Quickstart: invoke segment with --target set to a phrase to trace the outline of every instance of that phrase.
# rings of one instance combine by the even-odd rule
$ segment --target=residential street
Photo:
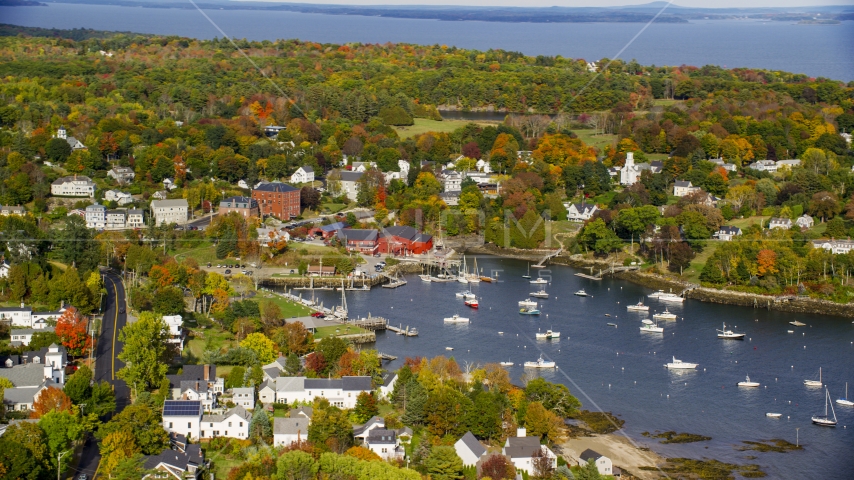
[[[115,357],[121,351],[122,345],[118,338],[118,334],[127,322],[127,315],[119,311],[126,311],[126,301],[124,287],[120,275],[110,270],[103,272],[107,294],[100,337],[96,343],[95,353],[95,373],[94,378],[95,382],[107,381],[112,385],[116,394],[117,413],[122,411],[130,402],[130,390],[124,381],[117,379],[115,373],[123,366],[122,362]],[[75,477],[83,472],[93,480],[100,460],[98,443],[94,438],[90,438],[85,445],[79,467]],[[104,422],[109,418],[103,418]]]

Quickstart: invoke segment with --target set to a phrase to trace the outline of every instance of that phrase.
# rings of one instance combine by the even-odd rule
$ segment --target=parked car
[[[209,261],[207,264],[207,268],[211,268],[212,265]]]
[[[231,270],[230,269],[226,269],[224,272],[226,275],[231,274]]]
[[[320,318],[325,318],[325,314],[324,314],[321,312],[315,312],[311,314],[311,317]]]
[[[376,253],[372,256],[377,257],[381,257],[381,254],[380,253]]]

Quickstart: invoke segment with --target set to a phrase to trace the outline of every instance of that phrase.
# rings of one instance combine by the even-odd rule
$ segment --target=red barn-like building
[[[394,226],[383,229],[378,238],[378,252],[383,253],[397,255],[418,254],[422,254],[427,252],[433,248],[433,237],[408,226]]]

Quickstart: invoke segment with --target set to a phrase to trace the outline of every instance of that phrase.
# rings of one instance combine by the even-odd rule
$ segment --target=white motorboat
[[[663,293],[658,296],[657,299],[663,302],[680,303],[684,302],[684,298],[672,293]]]
[[[822,426],[834,427],[837,425],[837,421],[834,410],[832,404],[830,400],[829,390],[826,388],[825,412],[823,416],[821,415],[812,416],[812,423]],[[828,405],[832,414],[832,420],[828,415]]]
[[[647,296],[650,298],[657,298],[666,292],[662,291],[664,290],[659,290],[656,292],[652,293]]]
[[[580,289],[573,294],[577,296],[581,296],[585,297],[588,296],[588,295],[584,289]]]
[[[521,307],[530,307],[534,308],[538,306],[538,303],[529,298],[525,300],[523,300],[518,302],[518,306]]]
[[[549,299],[549,294],[543,289],[540,290],[536,292],[531,292],[530,295],[532,297]]]
[[[819,373],[819,378],[816,382],[816,380],[808,379],[803,382],[805,386],[813,387],[818,386],[818,387],[822,386],[822,371],[820,366]]]
[[[547,361],[543,359],[542,354],[538,360],[533,362],[529,361],[524,363],[524,368],[556,368],[556,363],[553,361]]]
[[[653,314],[653,318],[657,320],[676,320],[677,316],[669,311],[668,309],[665,309],[665,311],[660,313]]]
[[[444,318],[444,322],[449,323],[469,323],[469,318],[464,317],[460,317],[457,313],[451,317],[448,317]]]
[[[648,319],[641,320],[643,324],[640,328],[640,332],[657,333],[663,333],[663,328],[658,326],[657,324],[652,321]]]
[[[649,311],[649,306],[643,304],[642,300],[637,303],[638,304],[632,305],[628,305],[627,308],[628,311],[636,311],[645,312]]]
[[[452,347],[445,347],[445,349],[449,351],[453,351],[455,349]]]
[[[805,323],[798,321],[793,321],[788,323],[794,326],[801,327],[806,325]]]
[[[531,280],[530,281],[531,284],[547,284],[548,282],[547,280],[541,277],[538,277],[538,278]]]
[[[460,292],[456,293],[456,297],[460,298],[469,299],[473,299],[477,296],[476,295],[470,291],[466,291],[464,292]]]
[[[727,330],[724,322],[722,330],[717,330],[718,334],[717,333],[718,338],[725,339],[743,340],[746,334],[733,332],[732,330]]]
[[[746,387],[759,387],[760,383],[751,381],[748,374],[745,380],[737,383],[737,386]]]
[[[845,388],[845,396],[836,400],[836,403],[841,405],[850,406],[854,406],[854,401],[848,399],[847,392],[847,388],[848,384],[846,381]]]
[[[668,369],[695,369],[699,365],[695,363],[687,363],[673,357],[672,362],[665,365]]]
[[[550,329],[545,332],[537,332],[536,334],[536,338],[539,339],[546,339],[544,340],[556,339],[560,338],[560,332],[555,332]]]
[[[430,275],[424,274],[422,274],[418,276],[422,281],[427,282],[432,282],[432,279]]]
[[[775,418],[779,418],[783,415],[780,413],[776,413],[768,412],[770,413],[766,413],[766,417]]]
[[[514,366],[514,362],[510,361],[503,361],[499,363],[501,364],[500,365],[505,367]]]

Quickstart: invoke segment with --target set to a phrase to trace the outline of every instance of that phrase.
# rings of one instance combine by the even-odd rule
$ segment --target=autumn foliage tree
[[[55,331],[61,342],[71,356],[80,356],[85,355],[92,345],[92,341],[87,331],[87,323],[74,307],[68,307],[58,320]]]
[[[758,252],[757,259],[757,271],[760,275],[764,275],[776,273],[778,270],[776,266],[777,254],[775,251],[768,249],[763,249]]]
[[[505,455],[494,454],[487,457],[480,467],[480,478],[490,478],[494,480],[512,479],[515,478],[515,466]]]
[[[33,407],[29,418],[37,419],[52,411],[62,412],[64,411],[71,412],[72,408],[72,401],[63,391],[55,387],[48,387],[39,394],[33,403]]]

